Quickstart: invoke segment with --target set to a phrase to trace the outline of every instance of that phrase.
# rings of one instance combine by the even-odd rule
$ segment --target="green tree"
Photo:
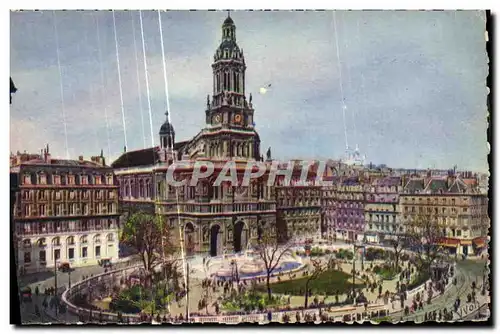
[[[167,257],[175,252],[175,248],[171,241],[171,231],[161,218],[161,216],[156,216],[141,212],[137,212],[129,215],[127,218],[121,233],[121,241],[135,248],[139,253],[145,269],[148,274],[151,274],[153,268]]]

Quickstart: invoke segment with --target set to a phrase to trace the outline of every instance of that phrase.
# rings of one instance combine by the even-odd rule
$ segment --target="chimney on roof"
[[[102,166],[104,166],[104,157],[100,156],[92,156],[91,159],[91,161]]]
[[[80,155],[79,157],[79,161],[83,161],[84,160],[83,155]]]
[[[50,145],[46,144],[46,147],[44,151],[43,159],[46,163],[50,164],[51,162],[51,156],[49,152],[49,146]]]

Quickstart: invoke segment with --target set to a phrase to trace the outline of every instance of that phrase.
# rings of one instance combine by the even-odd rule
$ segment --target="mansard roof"
[[[160,148],[158,147],[149,148],[140,150],[125,152],[116,160],[110,165],[114,168],[122,168],[142,166],[153,165],[160,160],[158,154]]]
[[[410,193],[417,193],[422,191],[425,189],[425,185],[423,177],[418,179],[412,179],[408,181],[404,188],[404,191]]]
[[[382,187],[388,187],[399,186],[401,183],[401,177],[389,176],[388,177],[378,178],[374,180],[374,185]]]
[[[153,165],[160,161],[159,156],[160,147],[156,146],[157,147],[148,148],[140,150],[131,151],[123,153],[120,157],[111,164],[111,167],[116,168],[123,168]],[[174,151],[177,151],[183,148],[189,141],[184,141],[182,142],[178,142],[174,144]]]

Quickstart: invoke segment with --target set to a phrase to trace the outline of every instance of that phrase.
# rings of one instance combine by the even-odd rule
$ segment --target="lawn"
[[[317,279],[313,280],[309,283],[309,287],[312,291],[312,294],[325,295],[334,295],[337,293],[341,294],[352,290],[352,276],[344,272],[335,270],[329,270],[319,275]],[[280,282],[271,284],[272,293],[298,295],[302,295],[304,294],[307,277]],[[266,291],[266,286],[262,285],[258,287],[262,291]],[[357,289],[364,287],[364,284],[356,284]]]

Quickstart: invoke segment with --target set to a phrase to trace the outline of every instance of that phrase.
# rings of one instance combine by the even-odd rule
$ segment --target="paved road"
[[[103,268],[99,266],[86,266],[88,267],[74,268],[70,274],[60,272],[54,273],[54,271],[48,272],[43,272],[34,274],[30,274],[23,276],[18,279],[20,288],[28,286],[32,289],[33,297],[33,302],[21,302],[21,319],[22,323],[30,324],[54,322],[55,313],[48,310],[47,312],[52,316],[48,316],[44,313],[42,305],[44,289],[54,287],[55,285],[55,275],[57,275],[57,279],[58,289],[60,292],[65,290],[70,285],[70,278],[72,283],[83,280],[83,276],[97,275],[104,272]],[[60,316],[61,321],[73,321],[77,319],[70,314]],[[41,295],[37,297],[34,292],[37,285]],[[38,305],[40,312],[40,316],[37,316],[35,310],[35,305]],[[114,267],[116,268],[128,265],[125,263],[121,263]]]
[[[475,261],[467,260],[457,262],[456,272],[457,281],[457,285],[449,288],[444,294],[439,296],[432,300],[432,305],[424,304],[424,309],[416,312],[407,317],[403,317],[404,320],[415,321],[423,321],[425,312],[429,312],[442,310],[446,308],[451,311],[456,298],[459,297],[464,305],[467,295],[472,292],[471,284],[474,280],[479,288],[482,283],[482,276],[484,268],[484,261]],[[400,320],[402,316],[402,312],[391,315],[394,319]],[[460,318],[459,314],[454,313],[454,321]]]

